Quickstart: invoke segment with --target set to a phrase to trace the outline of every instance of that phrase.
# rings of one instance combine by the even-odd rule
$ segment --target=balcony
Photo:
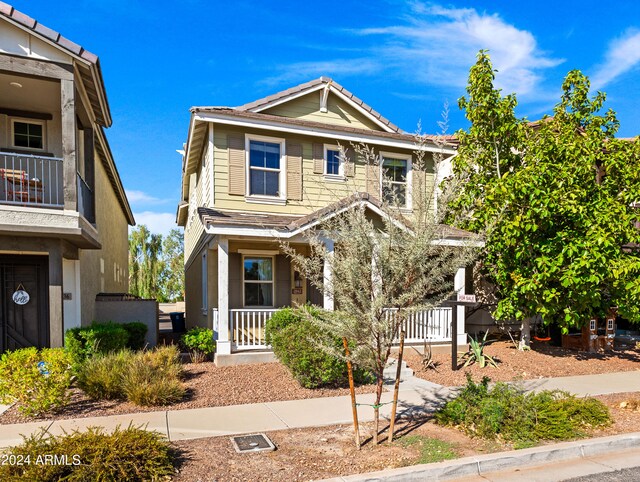
[[[64,205],[63,176],[63,161],[59,158],[13,153],[0,153],[0,203],[24,206],[62,209]]]

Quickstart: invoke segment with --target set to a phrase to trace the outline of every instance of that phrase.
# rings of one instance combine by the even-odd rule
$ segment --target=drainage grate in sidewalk
[[[237,453],[244,453],[266,451],[273,451],[276,447],[266,435],[262,433],[256,434],[230,437],[234,447]]]

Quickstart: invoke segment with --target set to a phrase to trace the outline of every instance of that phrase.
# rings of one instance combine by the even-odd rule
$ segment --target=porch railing
[[[265,324],[278,309],[252,309],[229,309],[230,337],[234,350],[268,349],[265,339]],[[429,310],[424,310],[412,313],[404,320],[402,328],[404,329],[406,342],[421,342],[426,339],[431,341],[442,342],[451,341],[451,323],[452,309],[448,307],[440,307]],[[213,309],[213,321],[214,331],[218,331],[219,327],[218,310]],[[386,316],[395,316],[397,310],[387,309]]]
[[[402,325],[405,335],[405,342],[422,342],[423,340],[447,342],[451,340],[451,335],[452,307],[439,307],[429,310],[423,310],[410,313],[405,319]],[[397,313],[397,309],[388,309],[386,313],[388,317],[393,316]]]
[[[265,324],[278,309],[231,309],[229,312],[229,317],[231,336],[234,347],[239,350],[261,349],[265,349],[269,348],[265,340]]]
[[[59,158],[4,152],[0,152],[0,203],[24,205],[37,207],[60,208],[64,207],[63,181],[63,161]]]

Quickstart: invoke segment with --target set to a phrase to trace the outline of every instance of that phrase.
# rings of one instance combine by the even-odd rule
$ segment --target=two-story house
[[[126,292],[128,288],[128,226],[135,223],[103,129],[112,124],[99,61],[95,55],[5,3],[0,2],[0,352],[27,346],[62,346],[65,329],[90,323],[93,318],[96,295],[101,292]]]
[[[286,240],[301,253],[309,252],[303,233],[337,212],[364,204],[371,216],[381,216],[380,201],[392,193],[401,203],[401,211],[410,216],[413,205],[412,185],[418,174],[412,168],[417,147],[415,136],[405,133],[342,86],[328,78],[323,77],[238,107],[195,107],[191,109],[191,118],[183,160],[182,199],[177,212],[178,224],[185,227],[186,312],[188,324],[213,327],[217,341],[216,362],[227,363],[231,354],[245,353],[241,359],[266,360],[269,354],[258,355],[258,350],[265,350],[264,323],[277,308],[307,302],[333,309],[333,299],[326,298],[296,271],[279,246],[279,240]],[[440,308],[424,314],[407,332],[409,338],[416,341],[428,337],[439,342],[451,342],[451,308]],[[424,181],[434,183],[433,153],[440,152],[449,157],[456,153],[453,145],[443,146],[429,141],[420,147],[431,161]],[[370,147],[379,158],[377,163],[367,162],[353,148],[361,143]],[[454,244],[466,236],[465,232],[449,229],[446,242]],[[462,268],[456,276],[456,290],[464,292],[465,272]],[[465,343],[463,312],[459,312],[459,341]],[[334,248],[332,239],[324,242],[330,253]]]

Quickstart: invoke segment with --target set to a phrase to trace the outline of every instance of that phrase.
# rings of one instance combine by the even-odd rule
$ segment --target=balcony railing
[[[78,212],[83,215],[86,220],[92,223],[95,223],[94,208],[94,197],[93,192],[84,179],[77,173],[77,183],[78,205]]]
[[[0,153],[0,204],[14,204],[28,206],[54,208],[62,208],[64,204],[63,183],[63,159],[50,157],[13,153]]]

